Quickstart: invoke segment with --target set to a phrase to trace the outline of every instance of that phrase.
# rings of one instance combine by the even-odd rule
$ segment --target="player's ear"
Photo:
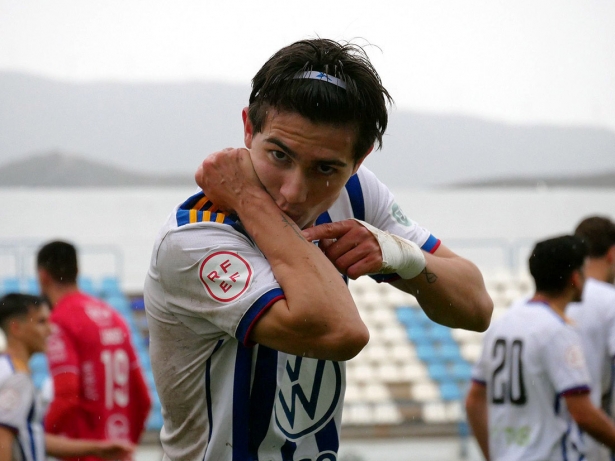
[[[374,145],[372,144],[365,154],[355,163],[353,170],[353,174],[355,174],[358,170],[361,165],[367,156],[373,151]]]
[[[245,146],[249,149],[251,148],[252,141],[254,133],[254,129],[249,117],[248,112],[248,107],[244,107],[242,111],[242,117],[244,128],[244,142]]]

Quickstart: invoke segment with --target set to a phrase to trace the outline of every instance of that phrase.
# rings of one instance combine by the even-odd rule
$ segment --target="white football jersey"
[[[12,461],[46,461],[46,456],[42,420],[43,416],[42,405],[31,378],[27,373],[16,371],[10,358],[7,354],[0,354],[0,426],[9,427],[15,434],[15,440],[12,451]]]
[[[615,355],[615,289],[613,285],[590,278],[587,278],[581,303],[571,303],[568,307],[566,313],[572,319],[581,337],[592,387],[591,396],[592,403],[598,407],[602,407],[603,398],[608,402],[611,396],[612,366]],[[585,439],[587,449],[586,461],[611,461],[609,449],[586,434]]]
[[[155,244],[149,272],[145,284],[145,299],[150,335],[151,361],[164,419],[161,438],[166,460],[224,461],[256,459],[276,461],[296,460],[331,461],[337,459],[345,381],[345,363],[298,357],[249,343],[250,330],[263,312],[284,295],[265,257],[246,233],[237,218],[217,212],[214,205],[200,192],[176,208],[163,228]],[[355,217],[413,241],[427,251],[435,251],[440,242],[426,230],[407,218],[395,203],[392,194],[363,166],[350,180],[333,206],[317,220],[318,224]],[[379,279],[391,280],[397,277],[393,274]]]
[[[524,305],[510,309],[492,324],[485,334],[482,353],[473,371],[473,381],[487,385],[487,394],[490,456],[492,460],[520,461],[573,460],[582,459],[584,451],[578,427],[567,411],[564,396],[569,393],[589,392],[589,378],[578,333],[545,303],[529,301]]]

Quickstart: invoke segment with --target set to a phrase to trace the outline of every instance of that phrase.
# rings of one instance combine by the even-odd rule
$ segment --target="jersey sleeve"
[[[560,395],[589,392],[590,388],[589,384],[590,382],[580,338],[577,332],[571,327],[567,325],[562,325],[562,327],[557,329],[541,349],[542,353],[543,365],[556,392]]]
[[[32,385],[27,375],[21,373],[17,373],[7,377],[0,385],[0,425],[8,428],[17,433],[26,426],[27,417],[31,409],[33,401],[32,389]]]
[[[364,205],[364,220],[376,227],[402,237],[415,243],[423,250],[430,253],[435,252],[442,242],[428,231],[428,230],[406,216],[401,208],[397,203],[393,194],[372,172],[365,167],[361,167],[356,177],[358,178],[357,184],[349,183],[347,189],[352,203],[356,203],[359,199],[359,192],[355,189],[360,188]],[[378,274],[371,277],[380,282],[385,281],[389,282],[399,279],[398,274]]]
[[[250,331],[255,322],[271,305],[284,296],[265,257],[249,238],[228,225],[207,222],[180,228],[167,234],[161,243],[155,264],[160,273],[160,280],[165,292],[167,308],[185,318],[206,322],[247,344]],[[197,328],[187,322],[188,327]]]
[[[45,429],[53,434],[68,433],[69,429],[74,421],[75,413],[78,409],[80,390],[80,375],[79,358],[76,346],[68,333],[57,318],[52,323],[52,334],[48,340],[46,353],[48,361],[50,373],[53,381],[54,397],[49,407],[45,420]]]
[[[474,365],[472,369],[471,376],[472,381],[486,386],[488,379],[488,366],[489,362],[488,351],[489,349],[488,344],[490,344],[490,335],[487,333],[483,336],[482,347],[481,353],[477,361]]]

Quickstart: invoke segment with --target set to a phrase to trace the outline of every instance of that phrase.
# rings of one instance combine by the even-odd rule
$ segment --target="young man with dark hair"
[[[161,437],[166,460],[337,460],[345,380],[345,361],[356,355],[370,339],[342,275],[353,278],[368,274],[415,295],[431,319],[450,326],[484,330],[489,323],[492,306],[479,271],[472,263],[454,254],[427,230],[405,217],[391,193],[362,163],[386,130],[390,97],[361,47],[322,39],[299,41],[278,51],[256,72],[248,107],[242,111],[245,148],[229,148],[206,157],[195,177],[202,190],[176,208],[156,240],[145,288],[152,364],[165,422]]]
[[[72,457],[93,455],[100,458],[111,459],[129,458],[133,450],[131,444],[121,441],[75,440],[55,435],[45,434],[42,423],[43,413],[41,402],[30,376],[28,363],[33,353],[44,352],[46,348],[46,341],[51,332],[48,305],[38,297],[20,294],[8,294],[0,299],[0,327],[6,335],[7,343],[6,353],[0,354],[0,461],[44,461],[47,455],[58,457]]]
[[[62,434],[72,438],[117,439],[138,443],[145,426],[151,403],[148,389],[130,338],[129,328],[120,314],[102,301],[79,291],[77,283],[78,269],[76,248],[68,242],[54,241],[42,246],[37,255],[38,276],[41,290],[52,306],[51,320],[53,333],[49,340],[47,355],[51,374],[53,378],[54,396],[45,421],[46,430],[55,434]],[[86,457],[80,461],[94,461],[96,457]]]
[[[573,321],[581,337],[592,385],[591,398],[593,404],[599,407],[608,406],[612,396],[612,369],[615,356],[615,286],[613,285],[615,277],[615,223],[605,216],[592,216],[584,219],[579,223],[574,233],[588,245],[589,255],[585,269],[586,281],[581,302],[570,304],[566,312]],[[588,437],[586,461],[611,461],[610,449]]]
[[[536,289],[534,296],[527,302],[510,309],[490,326],[484,337],[482,354],[473,371],[473,380],[466,401],[468,419],[486,460],[525,461],[529,460],[584,459],[584,447],[579,428],[611,447],[615,447],[615,426],[601,410],[593,405],[589,397],[590,383],[579,335],[567,321],[564,313],[568,303],[581,300],[585,277],[584,272],[587,250],[583,240],[574,236],[563,236],[538,242],[529,259],[530,272],[535,281]]]

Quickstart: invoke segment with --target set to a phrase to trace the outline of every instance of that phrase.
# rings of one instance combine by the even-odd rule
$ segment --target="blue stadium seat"
[[[28,294],[33,295],[40,295],[40,289],[39,284],[37,279],[33,277],[31,277],[26,280],[25,292]]]
[[[449,401],[460,400],[464,397],[459,387],[456,382],[452,381],[447,381],[440,383],[440,390],[443,401]]]
[[[409,326],[414,324],[415,312],[416,308],[406,307],[400,307],[396,309],[397,318],[400,322],[405,325]]]
[[[434,380],[438,382],[445,381],[449,379],[449,373],[447,367],[444,363],[438,362],[433,362],[428,364],[428,368],[429,376]]]
[[[78,276],[78,286],[81,291],[90,295],[94,296],[98,296],[99,294],[91,277],[85,276]]]
[[[431,338],[429,333],[430,333],[428,329],[420,325],[409,325],[406,330],[408,338],[418,345],[419,344],[427,342],[431,342]]]
[[[106,276],[102,278],[100,288],[101,295],[104,297],[119,296],[123,295],[120,287],[119,280],[115,277],[110,276]]]
[[[128,299],[123,296],[118,296],[117,295],[106,298],[106,302],[118,312],[125,316],[129,316],[132,317],[132,311]]]
[[[417,343],[416,348],[417,355],[423,362],[430,363],[439,360],[439,356],[438,352],[430,342],[418,344]]]
[[[472,366],[466,362],[462,360],[463,361],[457,361],[451,365],[450,371],[449,370],[451,378],[460,381],[469,381],[471,378]]]
[[[446,343],[441,345],[441,346],[438,350],[438,354],[441,359],[445,361],[452,361],[452,362],[460,360],[461,356],[459,348],[456,343]]]
[[[2,284],[3,286],[3,291],[5,294],[10,293],[17,293],[21,292],[21,282],[19,278],[15,277],[5,277]]]
[[[449,328],[434,322],[429,330],[429,335],[432,340],[438,342],[448,342],[452,341],[452,337]]]
[[[145,310],[144,298],[137,298],[131,300],[131,308],[136,311],[141,311]]]

